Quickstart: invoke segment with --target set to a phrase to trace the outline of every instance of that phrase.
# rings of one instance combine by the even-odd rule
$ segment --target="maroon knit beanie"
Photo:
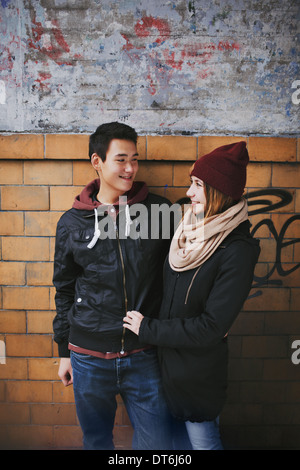
[[[229,196],[236,200],[240,199],[243,193],[246,182],[246,167],[249,161],[249,157],[245,142],[241,141],[236,143],[222,146],[203,156],[195,162],[190,175],[197,177],[212,187]]]

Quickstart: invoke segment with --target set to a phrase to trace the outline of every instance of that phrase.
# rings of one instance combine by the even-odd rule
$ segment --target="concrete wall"
[[[293,0],[283,1],[230,0],[226,1],[182,0],[120,0],[82,0],[74,2],[67,0],[1,0],[0,35],[1,39],[0,130],[22,132],[78,132],[91,131],[99,121],[121,120],[132,125],[144,133],[198,133],[221,134],[228,133],[245,134],[290,135],[298,132],[299,108],[293,104],[292,95],[297,92],[297,80],[299,73],[299,3]]]
[[[228,448],[271,449],[300,449],[300,197],[299,82],[297,34],[297,1],[229,1],[128,1],[0,0],[0,68],[0,285],[0,447],[16,449],[81,448],[81,433],[76,417],[72,387],[64,388],[57,376],[58,365],[57,350],[52,337],[52,319],[55,313],[52,278],[55,225],[61,214],[71,206],[74,197],[88,181],[95,177],[87,157],[88,135],[99,123],[117,119],[135,126],[142,136],[139,140],[140,166],[138,178],[146,181],[153,192],[166,195],[173,203],[185,196],[190,165],[200,156],[221,145],[242,139],[246,140],[251,160],[248,168],[247,193],[253,232],[260,238],[262,249],[251,294],[229,335],[230,354],[228,402],[221,416],[221,428],[225,444]],[[120,397],[115,428],[116,448],[130,448],[132,429]]]

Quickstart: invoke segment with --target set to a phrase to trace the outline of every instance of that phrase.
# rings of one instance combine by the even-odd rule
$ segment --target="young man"
[[[60,360],[59,375],[65,387],[73,383],[77,414],[83,433],[85,449],[113,449],[113,430],[116,408],[116,394],[121,395],[134,429],[133,449],[170,449],[170,427],[171,419],[164,399],[155,349],[139,342],[138,337],[123,327],[123,319],[128,310],[142,310],[148,317],[156,317],[159,311],[162,293],[162,267],[168,251],[170,239],[162,237],[161,225],[154,228],[150,210],[156,205],[171,204],[165,198],[149,193],[145,183],[134,181],[138,168],[137,135],[134,129],[121,123],[108,123],[98,127],[95,133],[90,136],[89,151],[91,162],[100,177],[89,183],[75,200],[72,208],[61,217],[57,227],[53,282],[56,289],[56,315],[53,323],[55,340],[58,344]],[[150,238],[152,228],[159,236]],[[141,237],[145,232],[145,226],[148,230],[148,236]]]

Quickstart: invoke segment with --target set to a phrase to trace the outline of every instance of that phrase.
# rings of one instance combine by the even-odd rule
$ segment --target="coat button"
[[[82,298],[78,298],[77,301],[79,303],[83,302],[82,301]]]

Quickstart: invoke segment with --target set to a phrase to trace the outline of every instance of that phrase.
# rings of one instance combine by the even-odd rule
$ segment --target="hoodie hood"
[[[72,207],[79,210],[93,210],[102,204],[96,198],[100,188],[100,179],[98,178],[92,181],[84,188],[80,194],[76,196]],[[127,204],[130,205],[141,202],[147,197],[148,193],[148,188],[146,183],[137,181],[133,183],[131,190],[124,194],[127,198]],[[119,205],[119,201],[113,205],[118,209]]]
[[[99,206],[107,206],[106,204],[102,204],[96,199],[100,186],[100,179],[95,179],[87,185],[75,199],[72,208],[85,211],[94,211],[95,226],[94,224],[94,234],[92,240],[87,246],[87,248],[92,249],[96,244],[101,234],[99,229],[98,220],[98,212],[97,210]],[[131,189],[122,196],[126,196],[126,202],[121,200],[114,204],[117,213],[120,211],[120,206],[125,207],[126,226],[125,235],[128,236],[130,232],[130,225],[133,223],[130,217],[129,206],[141,202],[146,199],[148,192],[147,185],[143,182],[134,182]]]

